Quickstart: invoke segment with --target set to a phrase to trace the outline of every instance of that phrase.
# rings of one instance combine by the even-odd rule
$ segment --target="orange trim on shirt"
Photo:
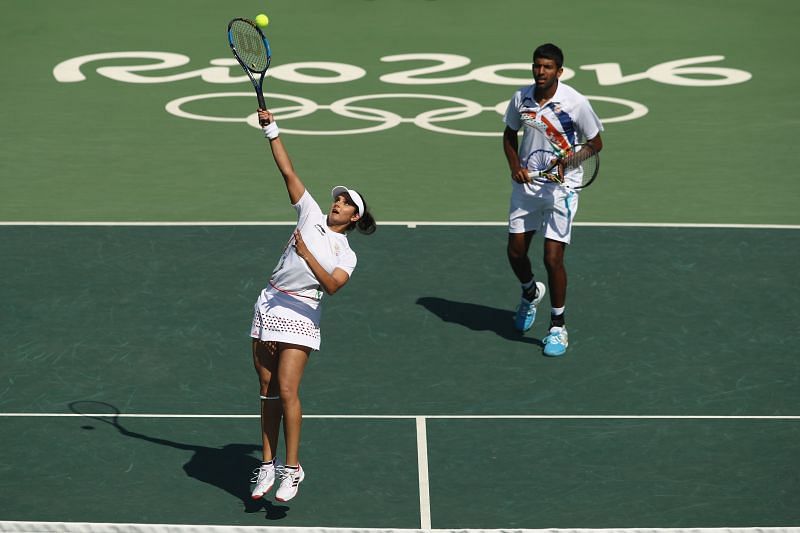
[[[546,127],[546,132],[545,134],[550,142],[555,145],[561,150],[566,153],[572,148],[572,146],[565,135],[561,132],[545,117],[540,115],[538,118]]]

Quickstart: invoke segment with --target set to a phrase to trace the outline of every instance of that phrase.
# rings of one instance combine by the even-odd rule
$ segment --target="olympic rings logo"
[[[491,131],[473,131],[445,126],[449,122],[472,119],[485,112],[494,113],[501,116],[506,112],[507,100],[502,101],[493,106],[484,106],[471,100],[459,97],[418,93],[385,93],[346,97],[327,105],[321,105],[310,99],[287,94],[265,93],[265,99],[271,102],[284,100],[294,104],[281,106],[272,104],[270,109],[281,123],[282,132],[298,135],[349,135],[371,133],[387,130],[404,123],[410,123],[425,130],[445,134],[482,137],[497,137],[502,135],[501,127]],[[165,110],[174,116],[187,119],[216,122],[244,122],[255,128],[260,128],[256,113],[240,118],[218,117],[193,113],[184,110],[183,105],[213,98],[253,98],[253,91],[214,93],[188,96],[173,100],[166,104]],[[370,126],[350,129],[328,130],[305,130],[285,126],[291,119],[309,116],[319,111],[329,111],[340,117],[375,123]],[[452,105],[419,113],[412,117],[404,117],[391,111],[357,104],[363,102],[385,99],[416,99],[442,101]],[[593,101],[600,101],[620,106],[624,110],[622,114],[600,118],[604,123],[623,122],[640,118],[648,113],[647,107],[638,102],[605,96],[586,96]]]

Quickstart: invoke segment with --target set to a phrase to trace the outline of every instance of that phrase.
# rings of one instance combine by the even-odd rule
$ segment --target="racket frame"
[[[572,190],[580,190],[588,187],[594,182],[598,174],[600,163],[599,154],[592,144],[588,143],[580,143],[575,145],[566,153],[557,146],[550,142],[555,154],[565,154],[556,158],[548,168],[538,171],[528,171],[529,178],[539,183],[555,183],[562,187]],[[566,184],[562,178],[557,174],[552,173],[553,169],[555,168],[567,158],[577,154],[586,149],[591,150],[592,153],[580,161],[593,157],[596,161],[593,172],[588,181],[584,181],[581,185],[573,186]],[[578,146],[581,150],[575,150]],[[536,178],[546,178],[543,180]]]
[[[234,18],[228,24],[228,29],[227,33],[229,45],[234,56],[237,61],[248,76],[255,90],[260,109],[266,109],[263,93],[263,83],[266,73],[269,68],[271,61],[271,48],[268,40],[256,23],[248,19],[242,18]],[[253,69],[242,60],[237,51],[233,40],[232,27],[236,21],[241,21],[253,27],[258,33],[264,45],[266,53],[266,65],[263,70],[257,70]],[[259,75],[258,81],[254,76],[254,74]]]

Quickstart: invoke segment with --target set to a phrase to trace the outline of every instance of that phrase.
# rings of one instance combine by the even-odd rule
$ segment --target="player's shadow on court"
[[[416,303],[422,306],[445,322],[458,324],[474,331],[491,331],[501,337],[511,341],[533,344],[544,347],[540,339],[527,336],[515,329],[513,323],[514,313],[506,308],[500,309],[478,304],[454,301],[436,297],[420,297]]]
[[[260,465],[260,461],[252,454],[261,451],[261,445],[233,443],[218,447],[211,447],[174,441],[141,433],[127,429],[119,422],[118,417],[103,417],[87,416],[88,419],[99,420],[116,428],[121,435],[172,448],[192,452],[191,458],[183,465],[183,469],[189,477],[219,488],[242,501],[245,513],[253,513],[265,510],[267,520],[277,520],[287,517],[289,506],[275,505],[267,499],[253,500],[250,495],[249,481],[251,472]],[[87,430],[94,426],[82,426]],[[115,413],[120,412],[113,407]]]

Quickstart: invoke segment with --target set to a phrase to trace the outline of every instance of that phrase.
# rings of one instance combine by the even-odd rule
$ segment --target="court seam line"
[[[303,418],[312,419],[360,419],[383,420],[418,420],[422,419],[471,420],[489,419],[506,420],[546,419],[557,420],[800,420],[800,415],[557,415],[551,414],[487,415],[361,415],[303,414]],[[258,419],[260,414],[176,414],[154,413],[121,413],[115,416],[120,418],[211,419]],[[27,417],[82,417],[86,416],[109,417],[109,413],[4,413],[0,412],[0,418]]]
[[[105,227],[179,227],[212,226],[296,226],[296,221],[188,221],[176,222],[154,221],[129,221],[125,222],[103,221],[90,222],[86,221],[0,221],[0,226],[61,226],[68,227],[72,226]],[[576,227],[631,227],[654,228],[708,228],[731,229],[769,229],[792,230],[800,229],[800,225],[785,224],[734,224],[712,223],[658,223],[636,222],[574,222]],[[405,226],[409,228],[415,228],[419,226],[452,226],[475,227],[483,226],[500,227],[507,226],[507,222],[479,221],[468,222],[460,221],[382,221],[379,225],[394,226]]]

